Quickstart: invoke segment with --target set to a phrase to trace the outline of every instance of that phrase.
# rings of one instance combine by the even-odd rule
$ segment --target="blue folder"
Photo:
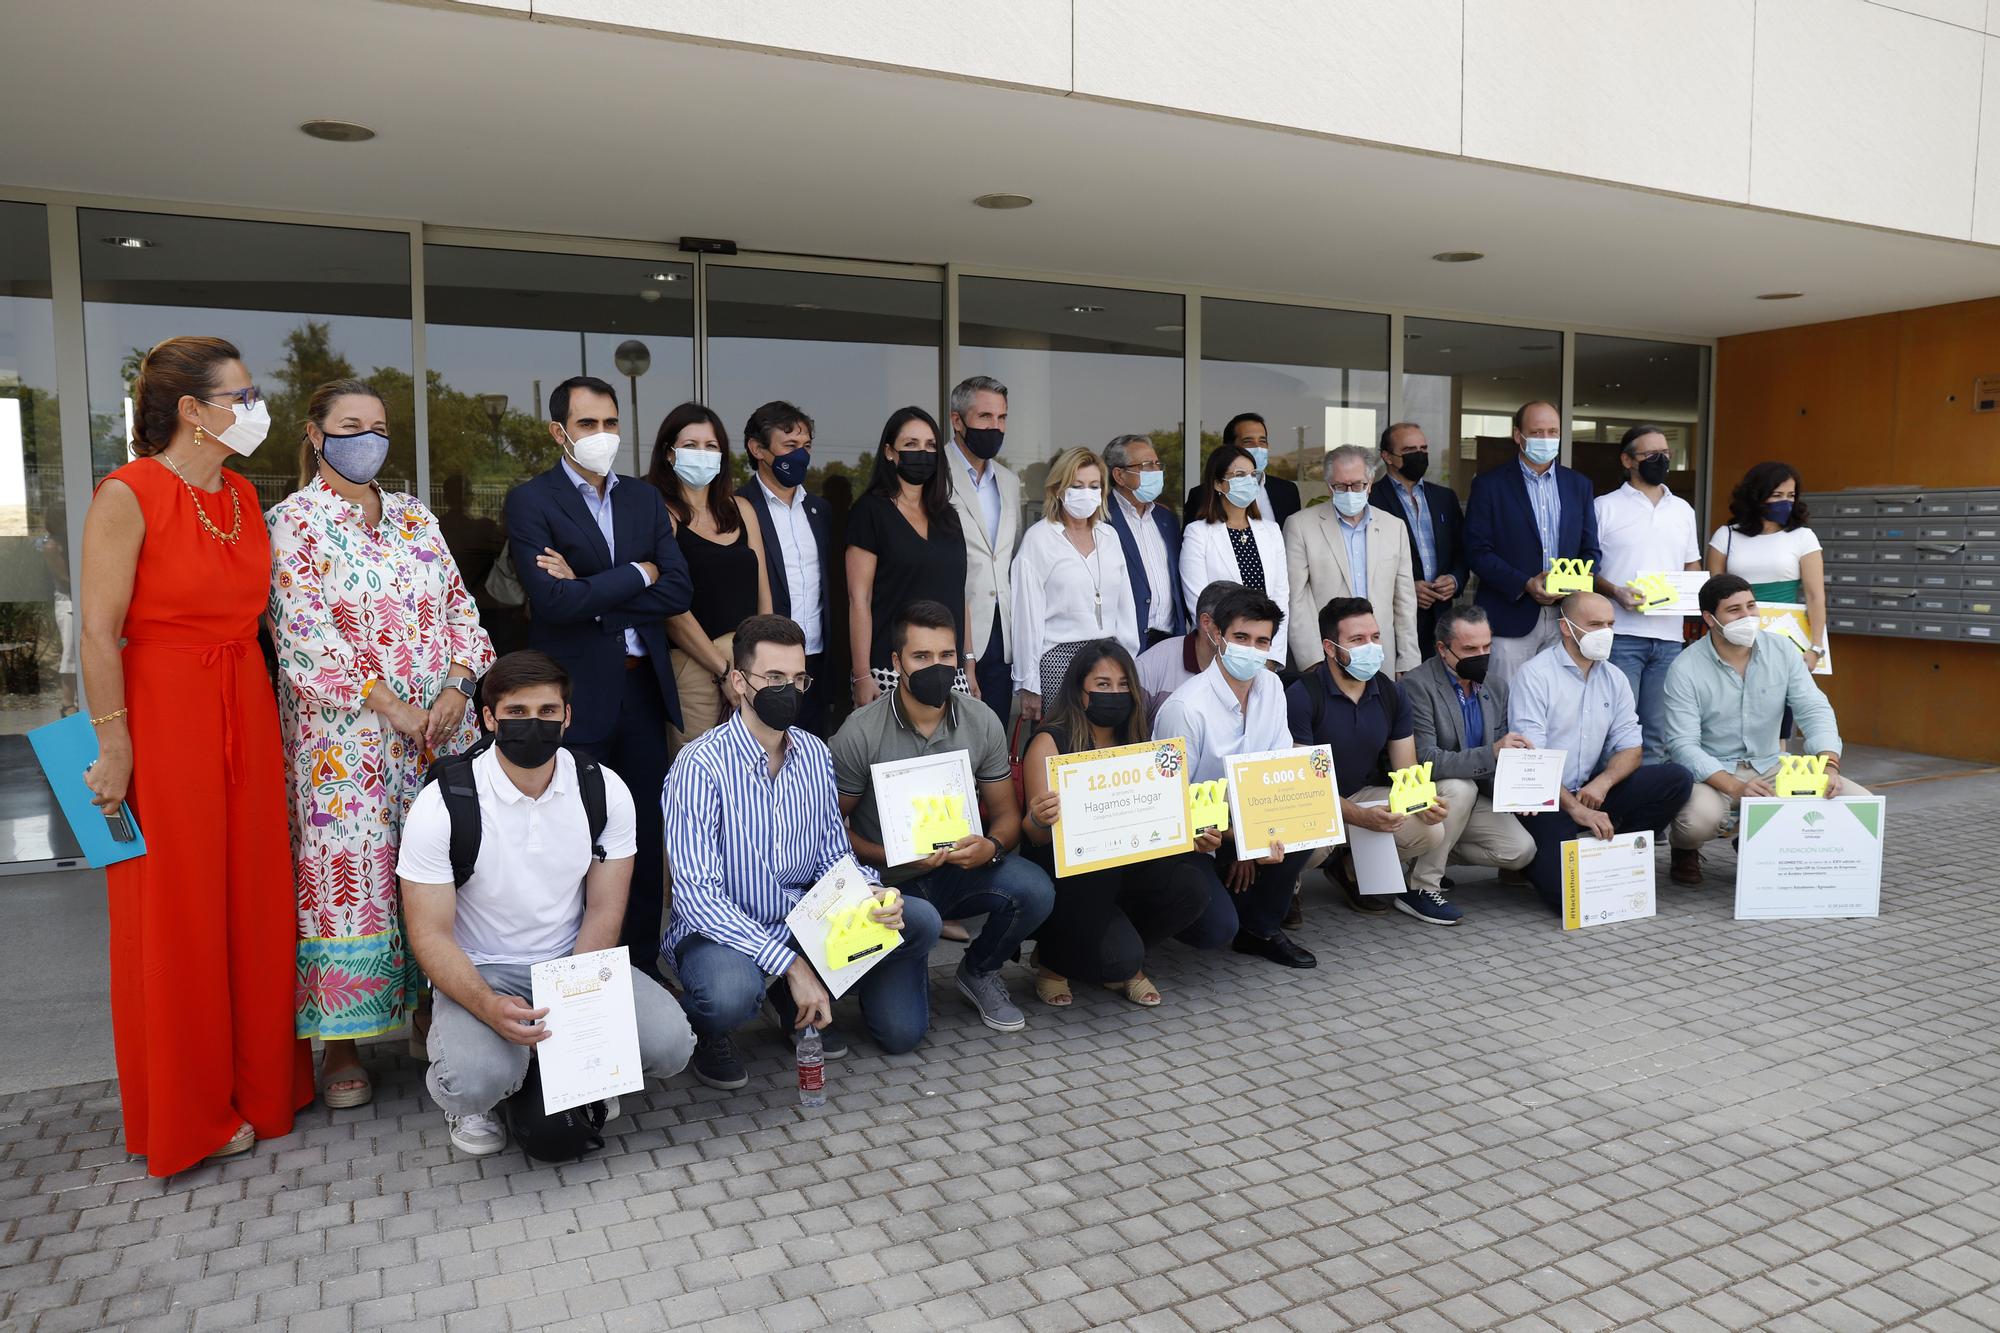
[[[28,732],[27,737],[60,807],[89,865],[99,868],[145,854],[145,843],[127,803],[122,811],[134,834],[131,842],[116,842],[104,813],[94,804],[83,773],[99,754],[96,732],[87,716],[80,712]]]

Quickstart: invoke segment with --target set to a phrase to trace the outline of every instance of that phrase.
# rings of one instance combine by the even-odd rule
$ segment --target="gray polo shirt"
[[[881,842],[881,825],[872,790],[871,765],[966,750],[976,783],[1009,781],[1011,768],[1005,733],[995,713],[984,704],[953,691],[933,734],[928,739],[913,727],[901,707],[899,691],[891,690],[849,716],[830,743],[838,793],[844,798],[860,798],[850,817],[853,833],[869,841]],[[915,878],[920,872],[913,864],[883,871],[882,882],[893,885]]]

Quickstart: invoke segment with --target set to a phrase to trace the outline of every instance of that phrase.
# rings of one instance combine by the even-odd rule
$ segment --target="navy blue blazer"
[[[1429,511],[1437,560],[1437,573],[1451,575],[1462,592],[1470,580],[1463,535],[1464,519],[1459,500],[1452,490],[1440,484],[1420,481]],[[1396,483],[1386,475],[1376,481],[1371,490],[1371,505],[1405,522],[1409,530],[1412,568],[1421,579],[1423,569],[1414,528],[1403,507]]]
[[[759,522],[774,614],[792,617],[793,602],[782,552],[763,489],[754,476],[751,481],[738,488],[734,494],[750,503]],[[830,596],[832,565],[830,557],[830,508],[823,498],[801,490],[800,494],[817,547],[821,578],[819,591],[823,632],[831,643],[830,622],[831,615]]]
[[[1154,596],[1135,537],[1119,499],[1114,494],[1108,504],[1109,521],[1119,537],[1134,593],[1140,639],[1143,646],[1147,627],[1151,622],[1151,603]],[[1187,633],[1187,617],[1178,588],[1180,526],[1157,500],[1149,508],[1149,516],[1159,530],[1165,544],[1169,585],[1157,593],[1172,603],[1172,632],[1177,635]]]
[[[1473,478],[1463,535],[1471,570],[1480,577],[1475,603],[1486,611],[1496,637],[1520,637],[1531,632],[1539,616],[1539,604],[1525,594],[1527,579],[1545,570],[1548,558],[1580,558],[1601,563],[1591,483],[1581,474],[1555,463],[1560,509],[1557,551],[1543,552],[1518,457]]]
[[[636,629],[656,676],[668,718],[679,727],[681,718],[665,627],[665,620],[691,607],[691,581],[658,490],[643,480],[621,475],[610,491],[616,551],[608,549],[597,524],[561,463],[513,488],[505,498],[504,513],[514,566],[529,600],[529,645],[549,655],[569,672],[572,684],[571,721],[564,737],[570,744],[588,746],[606,741],[616,729],[624,685],[625,629]],[[544,572],[535,561],[546,547],[560,553],[576,577],[564,581]],[[633,562],[652,562],[660,573],[649,587]]]

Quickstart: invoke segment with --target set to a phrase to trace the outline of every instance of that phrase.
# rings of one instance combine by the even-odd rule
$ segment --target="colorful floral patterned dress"
[[[482,675],[494,660],[491,643],[432,513],[410,496],[383,492],[381,523],[369,529],[361,509],[317,479],[268,511],[273,567],[269,617],[282,679],[278,693],[287,760],[298,909],[296,1029],[300,1037],[353,1039],[397,1029],[415,1005],[421,978],[405,943],[395,869],[401,826],[432,756],[362,705],[368,681],[379,680],[407,703],[426,708],[439,696],[455,663]],[[456,752],[473,742],[477,726],[468,708],[466,724],[441,752]]]

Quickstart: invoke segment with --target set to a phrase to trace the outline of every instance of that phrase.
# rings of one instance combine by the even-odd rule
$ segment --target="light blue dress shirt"
[[[1566,751],[1563,786],[1573,792],[1593,779],[1613,754],[1642,746],[1642,733],[1629,683],[1623,672],[1609,662],[1597,662],[1586,676],[1560,641],[1521,666],[1509,683],[1508,724],[1538,748]]]
[[[1420,482],[1411,492],[1391,478],[1390,485],[1398,499],[1409,527],[1416,540],[1422,581],[1430,581],[1438,576],[1435,534],[1432,526],[1428,502],[1423,486]]]
[[[1538,474],[1523,460],[1516,458],[1523,476],[1535,523],[1542,546],[1543,570],[1547,570],[1549,561],[1560,554],[1558,544],[1560,531],[1561,503],[1557,475],[1559,465],[1553,463],[1543,472]]]
[[[1336,521],[1341,530],[1348,560],[1349,578],[1353,596],[1364,599],[1368,597],[1367,548],[1369,511],[1364,508],[1358,522],[1351,522],[1336,513]]]
[[[1748,764],[1762,774],[1776,768],[1783,750],[1778,736],[1784,709],[1789,706],[1806,738],[1808,753],[1840,753],[1842,749],[1833,710],[1806,667],[1803,654],[1792,643],[1774,634],[1759,634],[1743,675],[1721,660],[1709,635],[1679,653],[1669,670],[1665,686],[1664,725],[1668,758],[1688,769],[1700,783],[1720,770],[1733,776],[1738,764]]]
[[[983,468],[976,472],[973,465],[975,461],[955,441],[952,446],[979,506],[989,546],[997,544],[1002,508],[1002,499],[997,480],[997,471],[989,459]]]
[[[622,478],[616,473],[607,474],[603,494],[564,458],[561,465],[566,474],[577,489],[586,508],[591,514],[605,542],[607,550],[615,558],[616,548],[611,494]],[[643,657],[648,653],[635,629],[627,628],[624,633],[626,656]],[[645,577],[645,573],[637,561],[629,563]],[[653,579],[647,578],[647,586],[651,586]]]

